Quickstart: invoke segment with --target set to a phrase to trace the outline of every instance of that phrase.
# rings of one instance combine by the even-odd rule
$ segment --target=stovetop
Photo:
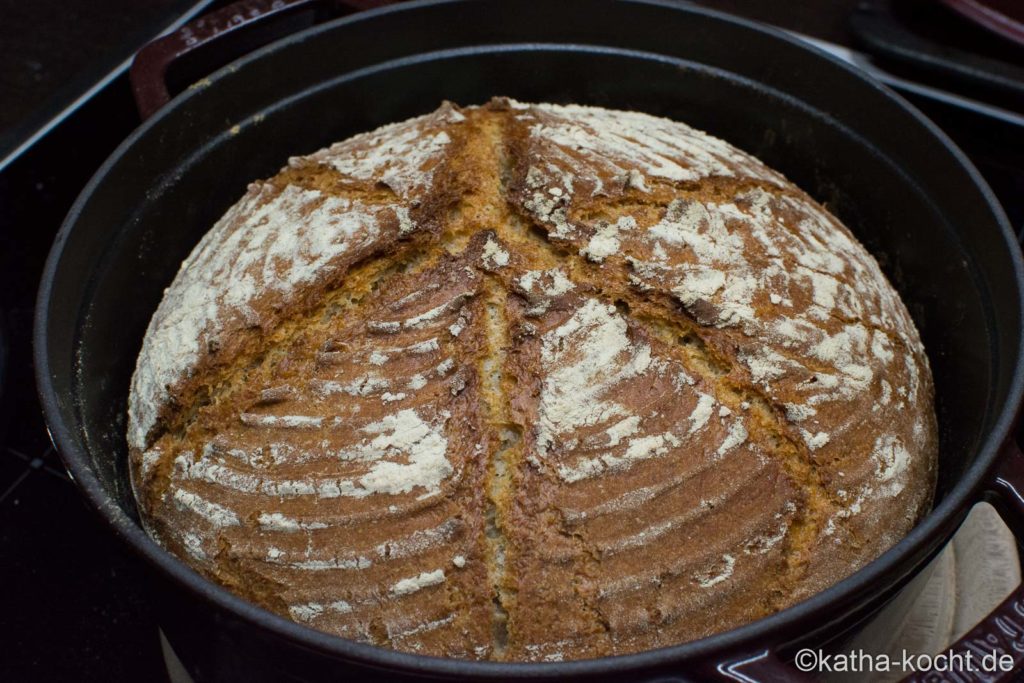
[[[77,494],[48,438],[36,396],[31,359],[31,325],[34,299],[42,266],[53,237],[74,198],[106,156],[139,123],[121,63],[135,48],[125,36],[155,35],[155,26],[167,26],[197,4],[165,1],[143,13],[120,35],[65,27],[47,36],[63,45],[72,35],[81,39],[108,40],[105,56],[104,67],[92,72],[100,86],[41,134],[33,145],[0,170],[0,574],[3,596],[3,653],[0,657],[0,680],[167,681],[156,621],[147,606],[145,585],[140,582],[137,561],[101,524]],[[1017,228],[1024,228],[1024,116],[1012,111],[1013,104],[990,97],[985,105],[971,104],[903,73],[898,76],[879,74],[935,120],[967,153],[990,182]],[[764,4],[755,0],[721,0],[705,3],[839,42],[854,42],[842,27],[855,2],[844,0],[814,14],[802,3],[770,3],[779,13],[767,18]],[[10,99],[4,88],[26,82],[26,76],[3,71],[25,68],[26,61],[0,60],[0,102]],[[113,0],[98,0],[76,22],[107,22],[104,12],[120,11],[133,4]],[[14,33],[30,30],[32,26],[0,22],[0,46]],[[864,60],[860,55],[826,45],[846,60]]]
[[[33,303],[45,257],[67,210],[94,171],[139,122],[124,72],[124,62],[147,40],[212,3],[193,0],[150,0],[146,3],[96,0],[85,9],[53,0],[25,3],[0,0],[0,110],[0,152],[0,165],[11,150],[40,130],[39,141],[0,170],[0,592],[2,596],[0,681],[167,681],[156,623],[148,607],[135,559],[102,525],[78,495],[49,439],[36,395],[31,353]],[[6,118],[14,112],[25,113],[16,123]],[[94,89],[76,105],[75,98]]]

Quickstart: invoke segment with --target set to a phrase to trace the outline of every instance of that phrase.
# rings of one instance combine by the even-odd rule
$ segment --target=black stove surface
[[[36,396],[31,359],[31,330],[34,299],[42,266],[54,236],[72,202],[94,171],[139,122],[124,74],[120,74],[0,172],[0,576],[4,601],[0,625],[5,636],[0,661],[0,681],[167,681],[156,622],[147,605],[146,587],[137,561],[84,504],[49,441]],[[909,88],[902,91],[940,125],[967,152],[991,184],[1017,227],[1024,227],[1024,118],[981,110]],[[791,3],[789,27],[827,37],[842,40],[835,15],[808,23],[805,3]],[[745,6],[763,13],[762,3],[732,0],[706,3],[742,13]],[[852,2],[832,6],[831,12],[849,12]],[[103,20],[97,3],[97,17],[81,17],[81,21]],[[6,76],[0,67],[0,102]],[[774,17],[786,25],[786,16]]]
[[[0,0],[0,124],[0,587],[4,607],[0,622],[3,643],[0,658],[0,681],[167,681],[156,623],[149,610],[136,560],[102,525],[77,492],[50,442],[37,399],[31,357],[33,305],[42,267],[55,234],[75,197],[101,163],[139,122],[122,63],[166,27],[212,3],[193,0],[148,0],[144,3],[102,0],[77,7],[49,0],[27,3]],[[3,157],[47,123],[51,129],[26,151],[3,167]],[[116,78],[79,106],[71,108],[74,98],[113,74]],[[7,117],[23,113],[16,122]]]
[[[5,609],[1,618],[5,652],[0,658],[0,680],[9,681],[159,681],[163,671],[156,624],[148,611],[144,595],[131,570],[133,560],[82,501],[49,440],[37,400],[31,360],[31,334],[33,302],[42,266],[52,239],[73,199],[102,160],[138,122],[125,82],[82,110],[81,114],[16,161],[0,175],[0,336],[6,337],[9,350],[0,416],[0,572]],[[106,112],[101,127],[95,114]]]

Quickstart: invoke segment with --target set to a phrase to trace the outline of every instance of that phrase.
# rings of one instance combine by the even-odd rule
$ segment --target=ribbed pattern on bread
[[[424,654],[471,658],[546,661],[632,652],[701,637],[782,609],[848,575],[905,535],[932,501],[937,445],[932,382],[924,349],[905,307],[870,255],[827,210],[751,156],[681,123],[630,112],[496,100],[481,108],[452,107],[358,136],[289,163],[276,177],[253,184],[186,260],[150,324],[132,384],[128,431],[134,487],[144,523],[154,538],[215,581],[295,621],[349,638]]]

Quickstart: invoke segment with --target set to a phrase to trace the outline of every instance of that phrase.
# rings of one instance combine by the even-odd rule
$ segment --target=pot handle
[[[344,15],[389,4],[390,0],[240,0],[223,8],[202,16],[147,44],[136,54],[130,69],[130,81],[137,108],[142,119],[147,119],[170,101],[172,95],[168,83],[168,70],[174,64],[187,65],[186,56],[199,51],[209,53],[203,61],[205,74],[262,45],[296,31],[297,20],[302,19],[299,29]]]
[[[944,652],[959,655],[958,659],[948,658],[946,662],[968,662],[974,671],[944,671],[937,668],[912,674],[905,679],[905,683],[969,683],[975,681],[993,683],[1017,680],[1024,666],[1024,584],[1021,584],[981,622]],[[996,468],[986,483],[983,495],[998,511],[1019,542],[1024,540],[1024,453],[1012,437],[1004,446]],[[949,669],[944,661],[940,668]]]
[[[1018,679],[1024,668],[1024,583],[1022,583],[980,623],[941,653],[945,657],[931,669],[913,672],[903,679],[903,683],[1009,683]],[[1019,541],[1024,541],[1024,453],[1014,440],[1010,439],[1004,446],[996,467],[984,486],[981,496],[996,507],[1004,521]],[[722,662],[703,672],[706,680],[752,683],[791,683],[815,680],[769,649],[751,657]],[[963,670],[962,663],[971,666],[973,670]],[[669,677],[658,681],[674,681]]]
[[[698,680],[737,683],[814,683],[815,679],[786,661],[773,649],[766,649],[751,656],[740,658],[730,658],[702,668]],[[653,683],[681,683],[693,680],[689,675],[676,679],[670,676],[665,678],[656,678]]]

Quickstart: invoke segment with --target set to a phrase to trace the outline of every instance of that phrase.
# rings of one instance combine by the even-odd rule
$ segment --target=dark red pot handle
[[[704,665],[695,680],[746,683],[813,683],[815,679],[786,662],[773,649],[766,649],[752,656],[732,658],[713,665]],[[656,679],[653,683],[676,683],[676,679],[669,677]],[[694,680],[693,676],[685,676],[677,680],[682,683]]]
[[[966,661],[968,653],[975,668],[974,672],[933,670],[914,674],[904,679],[908,683],[967,683],[976,681],[989,683],[1020,680],[1024,669],[1024,583],[1018,587],[982,621],[945,651],[959,656],[958,662]],[[1024,538],[1024,454],[1012,438],[1005,446],[994,474],[989,479],[984,494],[997,509],[1004,521],[1019,541]],[[1007,666],[1012,662],[1012,670],[984,670],[981,664],[982,657],[1001,657]]]
[[[255,26],[265,27],[302,12],[314,12],[313,22],[318,23],[343,15],[392,3],[392,0],[240,0],[228,6],[200,17],[176,30],[149,43],[137,53],[130,70],[130,81],[139,113],[144,121],[170,101],[171,97],[167,82],[168,69],[174,63],[193,51],[215,42],[220,43],[249,32]],[[281,34],[263,38],[263,43],[282,37],[288,30]],[[206,73],[211,72],[223,64],[211,64]]]
[[[940,664],[931,669],[914,672],[903,679],[903,683],[1009,683],[1024,678],[1024,585],[1021,584],[979,624],[943,652]],[[982,496],[993,504],[1017,539],[1024,539],[1024,453],[1012,438],[1004,447],[995,471],[987,480]],[[810,681],[815,679],[784,660],[773,650],[767,649],[754,656],[720,663],[711,670],[704,670],[702,678],[749,683],[777,683]],[[974,669],[965,671],[961,665],[968,662]],[[907,653],[930,655],[934,653]]]

